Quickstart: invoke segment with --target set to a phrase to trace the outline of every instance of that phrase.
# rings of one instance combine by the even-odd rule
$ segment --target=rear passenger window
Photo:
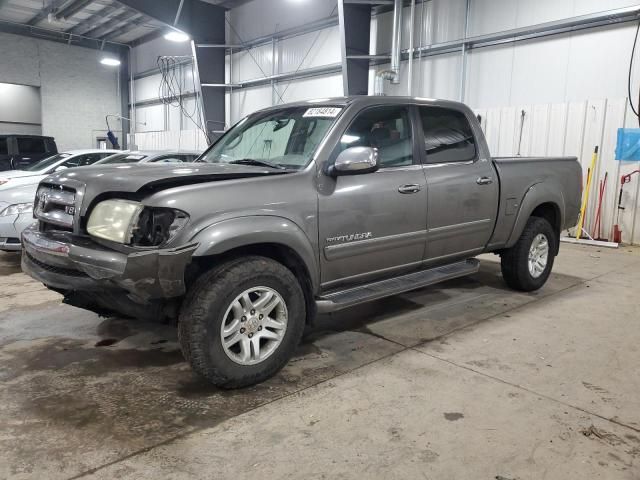
[[[8,154],[7,139],[8,138],[0,138],[0,155],[6,155]]]
[[[444,163],[473,161],[476,156],[476,145],[471,127],[465,115],[461,112],[439,107],[420,107],[420,113],[424,134],[427,163]]]
[[[358,115],[342,137],[340,143],[341,151],[354,146],[364,146],[377,148],[380,156],[380,168],[413,165],[411,125],[407,109],[403,107],[373,107],[365,110]]]
[[[18,137],[17,140],[19,153],[22,154],[44,153],[46,152],[44,139],[24,137]]]

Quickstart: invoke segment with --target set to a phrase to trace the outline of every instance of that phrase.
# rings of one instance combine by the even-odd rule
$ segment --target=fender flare
[[[294,222],[286,218],[277,216],[246,216],[220,221],[209,226],[197,233],[189,242],[195,242],[199,244],[192,257],[198,257],[222,254],[236,248],[262,244],[272,244],[284,246],[294,251],[307,269],[314,291],[319,287],[319,272],[318,261],[312,243],[302,229]]]
[[[557,208],[557,212],[559,216],[559,224],[561,230],[564,224],[565,206],[565,202],[560,188],[546,182],[533,184],[526,192],[524,196],[511,233],[505,245],[506,249],[512,247],[519,239],[525,227],[528,220],[535,209],[542,204],[551,203]]]

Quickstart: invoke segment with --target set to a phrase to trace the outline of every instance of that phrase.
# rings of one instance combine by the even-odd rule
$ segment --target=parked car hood
[[[28,185],[37,185],[46,175],[35,173],[34,175],[33,173],[29,175],[15,176],[9,178],[5,178],[7,180],[6,183],[0,184],[0,197],[6,190],[11,190],[17,187]],[[4,178],[1,175],[0,174],[0,178]]]
[[[65,185],[72,188],[84,190],[83,212],[97,195],[109,192],[122,192],[146,194],[183,185],[252,177],[285,174],[289,171],[270,168],[241,165],[197,163],[183,163],[179,164],[135,164],[94,166],[70,169],[55,173],[45,178],[42,183]]]

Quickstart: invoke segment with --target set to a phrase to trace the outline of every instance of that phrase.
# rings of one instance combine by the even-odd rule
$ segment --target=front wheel
[[[527,292],[539,289],[546,283],[553,267],[555,246],[557,241],[557,236],[553,228],[546,219],[538,217],[530,217],[518,241],[514,246],[502,252],[501,257],[501,268],[503,277],[508,286],[514,289]]]
[[[291,271],[281,264],[268,258],[253,256],[233,260],[202,275],[198,280],[185,300],[179,318],[179,339],[184,354],[194,370],[216,385],[225,388],[238,388],[262,382],[273,375],[283,367],[293,354],[300,341],[304,329],[306,313],[303,293],[298,281]]]

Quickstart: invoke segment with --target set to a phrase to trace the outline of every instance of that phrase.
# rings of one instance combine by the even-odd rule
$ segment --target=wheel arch
[[[201,232],[193,239],[200,244],[192,257],[195,268],[192,277],[222,262],[245,256],[254,255],[262,256],[275,260],[291,270],[299,281],[304,294],[307,313],[307,323],[312,323],[316,313],[314,297],[318,287],[319,275],[313,247],[307,236],[295,223],[280,217],[241,217],[241,218],[225,221],[212,225]]]
[[[541,183],[532,186],[525,195],[520,208],[511,234],[506,244],[507,248],[512,247],[519,239],[524,229],[529,218],[533,216],[543,218],[549,222],[556,234],[556,241],[554,247],[554,255],[558,254],[560,233],[564,222],[564,199],[560,189],[545,183]]]

